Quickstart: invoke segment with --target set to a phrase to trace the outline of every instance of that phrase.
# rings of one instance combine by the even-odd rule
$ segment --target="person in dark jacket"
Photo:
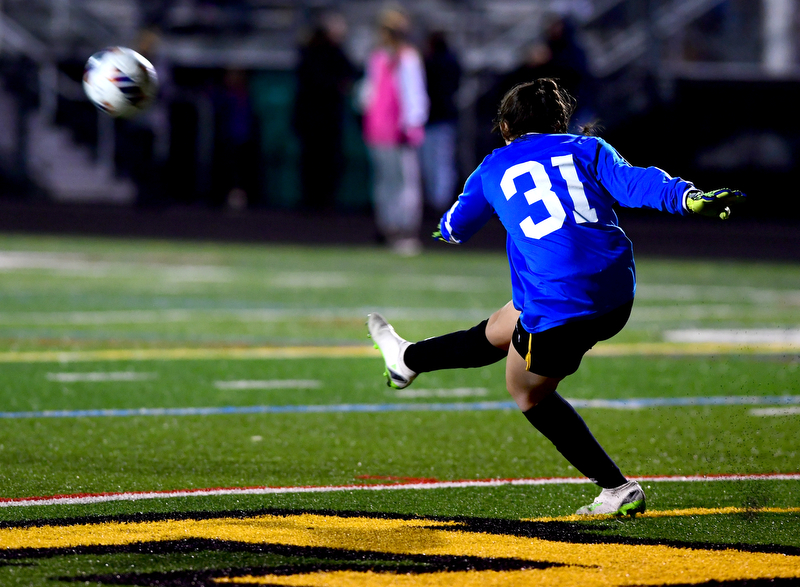
[[[300,164],[302,191],[302,206],[305,211],[322,212],[333,208],[344,165],[342,143],[344,117],[347,101],[355,76],[355,68],[341,47],[347,30],[346,23],[341,15],[329,14],[324,16],[305,45],[301,49],[296,71],[297,79],[297,89],[293,117],[293,127],[300,141]]]
[[[460,84],[462,69],[457,57],[450,49],[443,32],[434,32],[428,37],[425,58],[425,65],[428,95],[430,100],[430,112],[426,130],[426,138],[421,151],[423,177],[428,203],[439,214],[451,206],[455,199],[458,176],[456,161],[456,145],[458,118],[458,111],[455,99]]]

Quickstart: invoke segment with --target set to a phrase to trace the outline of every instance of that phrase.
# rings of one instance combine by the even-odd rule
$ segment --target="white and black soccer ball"
[[[138,53],[126,47],[113,46],[105,49],[91,56],[86,63],[83,78],[83,88],[88,98],[97,108],[115,118],[129,118],[148,108],[155,98],[158,90],[158,80],[156,72],[151,63]]]

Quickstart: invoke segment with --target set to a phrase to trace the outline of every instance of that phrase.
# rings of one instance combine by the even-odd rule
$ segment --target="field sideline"
[[[796,264],[638,258],[639,291],[630,323],[614,340],[599,344],[561,387],[629,477],[641,479],[648,495],[648,512],[633,520],[579,519],[571,514],[598,493],[519,415],[504,390],[503,363],[483,369],[426,373],[405,391],[386,388],[379,356],[365,336],[365,314],[378,309],[409,340],[472,326],[510,298],[504,254],[446,247],[406,260],[372,247],[304,247],[76,238],[1,236],[0,249],[0,585],[463,585],[787,585],[800,581],[800,269]]]

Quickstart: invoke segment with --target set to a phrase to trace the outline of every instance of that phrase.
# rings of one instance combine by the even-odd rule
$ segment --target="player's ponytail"
[[[504,139],[510,140],[528,133],[568,133],[570,119],[575,109],[575,99],[552,78],[541,78],[534,81],[517,85],[506,93],[501,102],[494,123],[493,131],[499,131]]]

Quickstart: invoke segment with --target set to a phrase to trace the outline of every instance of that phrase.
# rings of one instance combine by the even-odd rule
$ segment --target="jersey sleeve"
[[[473,235],[492,217],[494,210],[485,197],[479,168],[467,179],[463,192],[450,209],[440,220],[439,227],[443,240],[452,244],[460,244],[468,239]]]
[[[601,139],[597,139],[598,143],[596,161],[597,179],[616,201],[623,206],[633,208],[649,208],[681,215],[689,214],[684,204],[687,191],[696,189],[693,184],[680,178],[674,178],[664,171],[656,167],[645,168],[632,166],[610,145]]]

